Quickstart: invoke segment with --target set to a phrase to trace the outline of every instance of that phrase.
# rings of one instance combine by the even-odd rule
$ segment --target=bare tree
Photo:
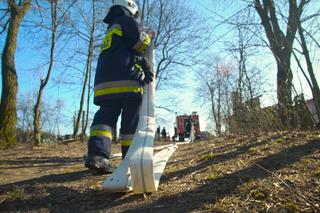
[[[9,7],[7,8],[0,8],[1,13],[0,14],[0,26],[2,29],[0,31],[0,35],[5,32],[8,26],[9,22],[10,9]]]
[[[17,39],[20,25],[25,15],[29,9],[31,4],[31,0],[25,0],[18,3],[14,0],[7,0],[10,10],[10,17],[6,40],[4,48],[2,54],[2,91],[0,109],[0,148],[6,148],[15,145],[16,127],[17,118],[16,111],[16,99],[18,87],[17,74],[15,64],[15,53],[17,46]]]
[[[56,116],[55,117],[53,120],[54,120],[54,129],[56,129],[56,132],[59,137],[60,135],[60,130],[61,116],[61,112],[63,105],[63,101],[59,99],[58,98],[57,103],[55,107]]]
[[[32,114],[33,114],[31,106],[34,104],[33,101],[33,97],[29,94],[22,94],[18,100],[17,103],[17,127],[20,131],[17,136],[18,140],[18,141],[25,142],[30,141],[32,137],[33,133],[33,118]]]
[[[303,29],[301,20],[299,20],[298,32],[299,34],[300,39],[300,43],[302,50],[302,52],[306,62],[308,74],[309,74],[309,78],[308,78],[301,65],[299,61],[297,61],[297,62],[308,82],[313,96],[316,110],[318,118],[320,119],[320,90],[315,74],[313,67],[312,61],[310,55],[305,36],[305,30]],[[318,122],[318,126],[320,124],[319,120]]]
[[[50,78],[51,73],[53,69],[54,61],[54,55],[56,43],[56,36],[58,24],[57,11],[58,4],[58,0],[53,0],[55,1],[50,1],[51,15],[51,43],[50,52],[49,65],[45,79],[41,79],[38,94],[34,108],[34,144],[38,147],[41,143],[41,115],[40,111],[41,107],[41,103],[44,90],[48,83]]]
[[[88,44],[87,56],[85,72],[80,101],[79,108],[76,118],[73,135],[74,139],[76,137],[79,130],[80,124],[81,116],[84,112],[83,111],[85,99],[86,89],[88,87],[87,97],[89,101],[90,94],[90,90],[91,70],[93,58],[94,44],[96,25],[97,21],[96,16],[96,1],[92,0],[91,3],[92,12],[91,16],[92,16],[91,22],[87,27],[89,28],[89,32],[88,39],[89,39]],[[81,133],[83,135],[85,135],[88,123],[88,118],[89,108],[87,107],[87,111],[86,118],[83,122],[83,127]],[[85,14],[84,13],[81,17],[86,18]],[[88,102],[87,106],[89,106]]]
[[[202,105],[208,105],[210,110],[209,115],[213,120],[215,124],[215,131],[218,136],[221,136],[222,132],[222,127],[224,122],[224,118],[229,114],[229,104],[228,95],[231,91],[230,90],[229,83],[231,72],[232,67],[228,64],[221,62],[220,59],[216,59],[213,63],[209,62],[205,63],[205,66],[201,66],[200,71],[197,72],[197,77],[200,82],[197,89],[197,97],[202,100]]]
[[[68,5],[66,10],[62,10],[62,14],[58,17],[59,3],[60,5],[59,0],[52,0],[54,1],[49,1],[50,5],[50,16],[51,22],[50,20],[51,27],[49,28],[51,33],[51,44],[50,49],[49,64],[46,76],[45,78],[40,80],[40,85],[37,97],[36,103],[34,107],[34,144],[37,146],[41,144],[41,103],[44,90],[48,83],[53,69],[55,57],[55,51],[57,39],[57,33],[58,27],[65,19],[65,15],[66,17],[69,11],[69,10],[76,1],[77,0],[74,0]]]
[[[149,27],[155,32],[154,45],[156,52],[155,74],[156,78],[157,104],[156,105],[157,113],[156,117],[157,121],[162,122],[173,116],[175,111],[185,113],[185,109],[179,109],[180,104],[183,100],[176,96],[170,91],[178,89],[186,89],[190,86],[184,83],[193,73],[194,65],[198,64],[201,57],[200,54],[206,47],[205,39],[210,36],[207,32],[209,28],[206,25],[206,19],[191,8],[185,1],[179,0],[140,0],[140,7],[142,15],[141,19],[144,26]]]
[[[156,59],[155,72],[157,80],[156,89],[167,89],[173,87],[178,87],[182,77],[184,68],[189,68],[196,63],[194,61],[200,50],[204,48],[203,38],[208,34],[205,33],[204,20],[197,13],[185,5],[184,1],[178,0],[155,0],[153,1],[143,1],[144,3],[142,8],[143,12],[143,23],[147,26],[151,27],[155,32],[156,36],[154,40],[154,44],[156,49]]]
[[[277,65],[277,89],[279,113],[279,116],[284,127],[290,127],[292,123],[292,112],[291,108],[292,104],[292,96],[291,92],[293,75],[291,69],[291,58],[294,39],[299,25],[299,21],[304,8],[305,4],[309,2],[308,0],[301,0],[298,5],[296,0],[288,0],[288,15],[287,20],[286,33],[284,33],[278,20],[277,14],[276,3],[272,0],[263,0],[262,2],[259,0],[254,0],[254,6],[260,17],[262,26],[263,26],[273,54],[275,58]]]
[[[58,122],[60,121],[61,117],[61,109],[63,105],[63,102],[59,99],[54,99],[50,98],[50,99],[43,100],[41,112],[43,123],[42,121],[41,126],[42,132],[46,132],[50,134],[51,137],[56,136],[56,132],[58,135],[60,134],[59,129]],[[50,138],[51,141],[54,138]]]
[[[242,103],[244,99],[252,99],[254,96],[253,79],[251,79],[251,77],[249,73],[248,66],[249,61],[252,54],[250,50],[253,46],[253,42],[252,41],[254,36],[239,24],[237,26],[237,34],[232,41],[228,42],[227,45],[228,46],[227,50],[231,52],[236,60],[238,69],[237,92],[239,96],[239,102]],[[244,94],[245,92],[246,90],[248,94]]]

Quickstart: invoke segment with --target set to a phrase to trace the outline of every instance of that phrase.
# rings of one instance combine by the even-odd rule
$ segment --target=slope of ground
[[[121,193],[108,193],[103,191],[101,186],[106,176],[94,176],[83,167],[82,157],[86,149],[86,145],[79,142],[49,145],[36,149],[24,144],[19,144],[14,150],[0,151],[0,212],[316,212],[320,211],[320,131],[316,132],[287,132],[275,133],[267,135],[238,138],[211,139],[190,144],[181,145],[170,159],[161,180],[158,191],[146,196]],[[114,164],[118,164],[120,160],[115,158]],[[114,152],[118,151],[119,147],[115,145]],[[167,142],[156,142],[161,145]]]

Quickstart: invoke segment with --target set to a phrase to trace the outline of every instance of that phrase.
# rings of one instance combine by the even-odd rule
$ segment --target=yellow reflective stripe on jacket
[[[144,71],[141,66],[142,65],[136,64],[133,65],[141,71],[144,72]]]
[[[121,146],[130,146],[132,142],[132,140],[122,140],[121,142]]]
[[[140,87],[140,85],[137,81],[133,80],[120,80],[118,81],[110,81],[102,83],[95,85],[94,90],[98,90],[107,88],[124,87],[133,86]]]
[[[134,45],[133,49],[138,52],[141,53],[150,45],[151,40],[148,34],[144,32],[141,32],[140,35],[140,40]]]
[[[107,88],[96,90],[94,92],[94,97],[105,95],[112,94],[124,93],[128,92],[141,93],[141,94],[143,93],[143,89],[142,87],[134,86],[126,86],[122,87],[119,87]]]
[[[103,130],[91,130],[90,132],[90,136],[102,136],[106,137],[110,139],[112,139],[112,133],[111,131]]]
[[[105,50],[110,48],[112,43],[112,38],[114,34],[120,37],[122,37],[123,34],[122,33],[121,26],[119,25],[117,25],[115,26],[110,29],[109,30],[107,34],[104,38],[103,41],[103,45],[100,50],[101,52]]]

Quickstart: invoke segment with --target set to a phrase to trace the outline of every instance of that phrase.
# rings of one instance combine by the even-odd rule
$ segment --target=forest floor
[[[45,145],[39,148],[35,148],[28,144],[18,144],[16,148],[10,150],[0,151],[0,212],[169,212],[289,212],[320,212],[320,130],[311,132],[280,132],[257,136],[218,138],[214,138],[181,145],[168,161],[157,192],[152,193],[145,196],[128,193],[110,193],[103,191],[102,184],[107,175],[92,175],[83,165],[83,156],[86,151],[86,145],[79,142]],[[119,145],[114,145],[113,153],[119,152]],[[113,163],[117,165],[121,159],[115,159]],[[157,145],[169,143],[156,141]]]

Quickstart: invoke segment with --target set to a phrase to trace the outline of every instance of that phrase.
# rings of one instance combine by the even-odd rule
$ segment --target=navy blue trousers
[[[90,130],[90,137],[88,143],[88,155],[97,155],[109,158],[111,151],[111,144],[113,136],[115,133],[116,125],[119,117],[121,113],[120,139],[122,147],[122,157],[123,159],[130,145],[138,123],[139,119],[139,107],[140,107],[142,98],[132,97],[134,98],[117,99],[109,100],[104,103],[100,105],[100,109],[96,113],[92,124]]]

